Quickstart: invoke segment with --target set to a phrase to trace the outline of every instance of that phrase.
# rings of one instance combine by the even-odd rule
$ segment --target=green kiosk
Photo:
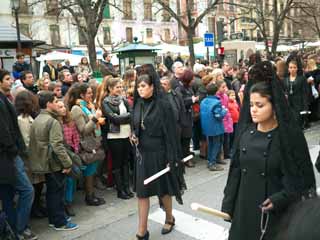
[[[158,50],[158,49],[148,45],[142,44],[137,42],[137,38],[134,38],[134,42],[127,45],[123,47],[121,47],[115,50],[114,53],[117,53],[117,57],[119,58],[119,64],[120,74],[122,75],[125,71],[126,67],[133,65],[133,66],[145,64],[155,64],[155,58],[157,54],[155,51]]]

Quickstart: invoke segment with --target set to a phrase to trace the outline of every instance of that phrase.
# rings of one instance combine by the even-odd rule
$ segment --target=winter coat
[[[240,113],[239,105],[238,105],[237,101],[234,101],[229,99],[228,105],[228,109],[231,115],[231,116],[233,123],[238,123],[239,119]]]
[[[24,153],[26,153],[26,148],[18,125],[16,113],[14,108],[7,98],[4,94],[0,92],[0,124],[1,128],[0,135],[0,184],[14,184],[16,179],[15,180],[16,173],[15,163],[15,159],[19,154],[20,156]]]
[[[288,97],[289,106],[290,108],[293,112],[297,121],[300,117],[300,112],[308,110],[308,85],[307,81],[304,76],[297,76],[295,80],[292,83],[288,77],[284,79],[284,85],[285,91]]]
[[[187,138],[192,137],[193,116],[192,107],[193,104],[192,97],[194,95],[193,91],[191,87],[186,87],[180,82],[179,81],[179,85],[176,89],[176,91],[177,93],[182,95],[183,100],[185,108],[185,112],[181,117],[181,136]]]
[[[120,125],[125,124],[130,124],[131,122],[131,110],[127,100],[124,99],[120,101],[123,101],[127,111],[125,114],[120,114],[120,111],[119,106],[113,105],[108,101],[108,98],[105,98],[102,104],[102,111],[104,115],[106,118],[106,128],[107,132],[114,133],[120,133]]]
[[[202,131],[204,135],[209,136],[215,136],[219,135],[224,134],[223,118],[227,113],[227,109],[223,108],[219,99],[217,96],[209,96],[204,99],[203,100],[200,105],[200,116]]]
[[[232,133],[233,131],[233,123],[230,112],[228,111],[226,115],[224,117],[223,121],[225,133]],[[220,99],[222,106],[224,106],[227,110],[228,108],[228,104],[229,100],[227,95],[224,93],[217,93],[216,96]]]
[[[231,216],[232,220],[229,236],[229,240],[253,240],[260,239],[261,231],[260,227],[261,211],[260,206],[268,197],[275,207],[270,212],[270,217],[265,238],[263,240],[273,240],[276,233],[276,229],[282,215],[287,208],[295,199],[295,195],[288,189],[289,179],[286,173],[286,169],[283,169],[281,147],[278,128],[265,133],[257,131],[255,124],[251,124],[240,136],[240,146],[236,149],[232,160],[234,165],[230,169],[228,180],[224,193],[224,197],[222,205],[222,211],[227,213]]]
[[[53,113],[43,109],[35,119],[31,127],[30,134],[29,151],[29,155],[30,167],[33,173],[47,173],[60,171],[64,169],[70,168],[72,166],[72,162],[68,154],[64,145],[63,128],[59,121],[56,119],[57,115]],[[59,161],[58,163],[56,159],[52,159],[49,153],[49,144],[51,145],[52,149],[56,156]]]
[[[112,75],[114,77],[118,77],[118,73],[116,72],[112,63],[110,62],[101,61],[100,66],[100,70],[103,77],[110,75]]]
[[[22,64],[18,62],[15,62],[13,66],[12,67],[12,73],[14,78],[16,79],[20,79],[21,77],[21,73],[24,71],[31,71],[31,65],[29,63],[25,62]]]

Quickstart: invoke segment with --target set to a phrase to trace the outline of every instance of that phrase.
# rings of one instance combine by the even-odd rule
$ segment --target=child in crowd
[[[69,112],[62,101],[58,101],[58,112],[60,121],[63,126],[63,129],[65,144],[68,144],[75,153],[79,153],[80,141],[80,136],[75,124],[72,120]],[[76,180],[69,176],[68,176],[66,181],[65,198],[65,210],[67,215],[70,216],[75,216],[75,213],[72,206],[73,198],[74,193],[76,184]]]
[[[224,135],[224,129],[223,120],[228,111],[221,103],[220,99],[216,95],[218,88],[215,84],[211,83],[207,86],[207,92],[208,96],[201,102],[200,109],[200,117],[203,134],[208,138],[208,167],[210,171],[220,171],[224,169],[221,166],[217,165],[218,161],[217,162],[217,157],[219,154],[223,143]]]
[[[230,89],[227,93],[228,99],[229,97],[228,108],[229,112],[230,112],[233,123],[233,133],[231,133],[230,138],[230,145],[229,145],[232,152],[232,147],[235,133],[236,127],[239,120],[240,110],[239,106],[236,100],[236,96],[235,91],[231,90]]]
[[[216,83],[218,90],[216,94],[216,95],[220,100],[222,105],[227,111],[227,112],[223,119],[224,131],[223,152],[224,158],[221,159],[227,159],[230,158],[230,151],[229,147],[230,143],[230,136],[232,132],[233,134],[233,123],[230,112],[228,110],[228,102],[229,102],[227,94],[226,94],[228,90],[226,83],[224,80],[217,80]],[[218,163],[225,164],[226,164],[226,162],[222,160],[220,160],[220,162]]]
[[[55,95],[58,99],[62,99],[63,98],[62,93],[61,87],[62,89],[62,83],[60,82],[51,82],[48,87],[48,90],[54,93]]]

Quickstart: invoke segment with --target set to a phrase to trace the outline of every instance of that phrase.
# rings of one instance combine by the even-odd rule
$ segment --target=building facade
[[[117,5],[122,12],[110,6],[105,7],[104,18],[98,32],[96,40],[96,45],[101,47],[110,48],[124,42],[132,42],[135,37],[140,41],[150,44],[156,44],[162,41],[168,43],[172,43],[177,41],[178,30],[176,22],[165,12],[151,0],[118,0]],[[73,23],[73,19],[69,12],[65,11],[58,15],[57,9],[58,5],[58,0],[49,0],[41,2],[34,0],[20,0],[19,21],[20,29],[21,33],[33,39],[45,41],[47,44],[59,47],[66,47],[71,48],[85,46],[85,39],[79,32],[77,26]],[[3,0],[0,12],[0,21],[15,27],[15,19],[11,9],[10,0]],[[175,0],[170,7],[175,10]]]

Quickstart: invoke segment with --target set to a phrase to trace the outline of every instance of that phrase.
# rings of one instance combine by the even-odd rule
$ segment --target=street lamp
[[[21,47],[20,30],[19,21],[18,14],[19,14],[18,12],[20,8],[20,0],[11,0],[11,7],[13,12],[14,10],[16,24],[17,38],[17,48],[19,53],[21,51]]]

